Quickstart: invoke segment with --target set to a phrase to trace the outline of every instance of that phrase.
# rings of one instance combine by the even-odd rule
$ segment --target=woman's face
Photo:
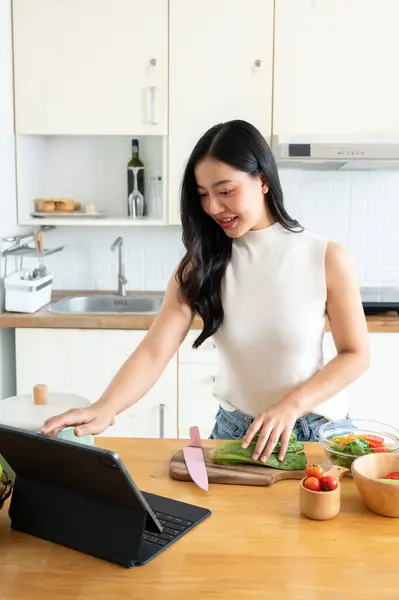
[[[250,230],[265,228],[271,224],[272,220],[268,210],[265,196],[269,186],[258,177],[256,178],[244,172],[237,170],[226,164],[209,157],[207,157],[195,165],[195,175],[202,208],[225,232],[229,237],[236,238],[241,236]]]

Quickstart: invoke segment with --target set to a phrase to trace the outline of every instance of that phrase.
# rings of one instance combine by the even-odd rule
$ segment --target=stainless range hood
[[[273,136],[271,142],[271,148],[279,168],[287,168],[327,170],[375,170],[380,169],[399,170],[399,138],[391,139],[380,137],[362,139],[358,137],[354,138],[334,138],[330,136],[325,138],[315,136],[303,137]]]

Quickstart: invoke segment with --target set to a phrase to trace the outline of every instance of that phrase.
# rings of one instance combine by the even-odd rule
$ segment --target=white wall
[[[11,28],[11,0],[0,0],[0,132],[0,249],[2,237],[17,233],[16,218],[15,177],[13,118]],[[14,362],[14,339],[13,330],[0,330],[0,398],[6,397],[13,394],[15,389]],[[2,303],[2,276],[4,265],[0,260],[0,311]]]
[[[357,267],[360,285],[399,285],[399,237],[397,232],[399,219],[399,172],[328,172],[281,170],[280,174],[288,211],[306,227],[325,235],[347,247]],[[117,255],[109,250],[112,241],[120,234],[125,239],[126,272],[130,290],[164,290],[171,273],[183,252],[180,227],[90,228],[74,229],[62,228],[45,233],[46,246],[65,244],[65,249],[47,261],[55,273],[54,288],[71,290],[86,289],[111,290],[116,289]]]
[[[16,233],[16,214],[15,159],[13,111],[12,71],[11,20],[10,0],[0,0],[0,120],[0,237]]]

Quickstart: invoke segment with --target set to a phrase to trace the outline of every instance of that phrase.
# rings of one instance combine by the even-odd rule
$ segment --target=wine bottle
[[[134,174],[132,170],[133,167],[139,168],[137,175],[137,186],[143,197],[145,200],[144,179],[144,165],[140,158],[139,153],[139,143],[137,139],[132,139],[132,155],[130,160],[127,165],[128,191],[128,199],[134,188]]]

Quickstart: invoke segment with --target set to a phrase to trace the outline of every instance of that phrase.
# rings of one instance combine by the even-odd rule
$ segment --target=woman
[[[213,336],[220,354],[220,372],[216,381],[214,393],[220,404],[211,438],[243,438],[244,448],[258,435],[253,455],[254,459],[267,460],[277,442],[281,437],[280,461],[284,458],[292,429],[296,429],[300,440],[315,440],[321,424],[330,419],[345,418],[348,409],[335,395],[362,374],[368,367],[369,355],[367,329],[358,287],[346,254],[340,246],[302,228],[286,211],[276,165],[267,143],[258,131],[247,122],[237,120],[213,126],[199,141],[190,156],[183,178],[181,196],[181,214],[185,255],[169,281],[161,309],[145,338],[121,368],[100,399],[89,408],[73,410],[47,420],[42,433],[56,434],[65,426],[75,426],[75,435],[98,434],[109,426],[114,416],[140,400],[158,379],[189,331],[196,313],[203,319],[203,329],[193,345],[198,348],[209,336]],[[323,365],[322,344],[327,312],[338,356]]]

